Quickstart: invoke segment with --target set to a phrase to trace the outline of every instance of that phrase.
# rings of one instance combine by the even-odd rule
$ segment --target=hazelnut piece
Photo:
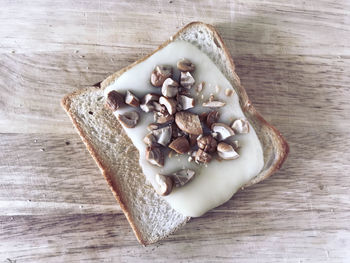
[[[166,146],[169,144],[172,137],[172,129],[170,125],[163,127],[152,131],[152,133],[156,139],[157,143],[162,144],[160,145]]]
[[[172,115],[176,113],[176,108],[177,104],[175,100],[173,99],[167,98],[162,96],[161,98],[160,96],[159,102],[160,104],[165,106],[169,114]]]
[[[156,66],[156,68],[152,71],[151,78],[151,84],[156,87],[161,87],[166,79],[171,77],[172,75],[172,68],[168,66]]]
[[[186,95],[178,95],[177,97],[177,101],[181,107],[182,110],[186,110],[194,107],[195,106],[195,102],[194,98],[191,97]]]
[[[120,107],[124,105],[124,96],[120,93],[114,90],[113,90],[108,93],[106,101],[107,106],[113,111],[115,111],[119,109]]]
[[[204,107],[217,108],[223,107],[226,103],[221,101],[213,100],[211,101],[205,102],[201,105]]]
[[[211,153],[215,152],[216,150],[217,145],[217,141],[210,135],[206,135],[208,136],[204,136],[199,139],[198,138],[197,144],[199,148],[206,152]]]
[[[130,111],[132,112],[127,112],[123,114],[119,114],[117,117],[120,122],[126,127],[129,128],[133,128],[137,125],[139,118],[139,113],[135,111]]]
[[[133,107],[138,107],[140,103],[138,98],[132,93],[129,91],[127,91],[126,94],[125,99],[125,103]]]
[[[197,139],[199,136],[197,135],[189,134],[189,142],[191,147],[195,146],[197,143]]]
[[[212,157],[209,153],[206,152],[201,149],[198,149],[195,156],[195,161],[198,163],[209,163],[211,161]]]
[[[247,120],[242,119],[238,119],[234,121],[231,127],[232,127],[233,130],[237,133],[244,134],[249,133],[249,124]]]
[[[178,153],[181,154],[187,153],[189,151],[190,147],[188,140],[187,141],[186,137],[178,137],[170,143],[168,147]]]
[[[146,145],[153,146],[157,145],[157,141],[155,137],[152,133],[150,133],[146,135],[143,140]]]
[[[163,96],[170,98],[174,97],[176,96],[178,92],[178,88],[179,84],[177,82],[170,78],[167,78],[164,82],[162,86],[162,90],[161,91]]]
[[[195,114],[185,111],[180,111],[182,112],[177,112],[175,115],[175,121],[178,127],[183,131],[190,134],[198,135],[203,133],[203,130],[200,121],[199,116]]]
[[[142,104],[141,102],[140,107],[143,111],[148,112],[153,111],[155,110],[155,106],[154,106],[153,102],[157,102],[158,101],[160,96],[157,94],[151,93],[147,93],[142,99]]]
[[[238,158],[239,156],[239,155],[234,149],[231,145],[224,142],[220,142],[217,146],[218,156],[226,160],[233,160]]]
[[[171,177],[159,174],[156,174],[155,181],[157,185],[155,187],[156,193],[162,196],[164,196],[169,195],[171,193],[173,186],[173,182]]]
[[[181,86],[187,89],[189,89],[194,85],[195,81],[193,77],[190,72],[181,72],[180,81]]]
[[[218,121],[220,117],[220,113],[217,111],[212,111],[208,113],[206,120],[206,124],[209,128],[213,125],[212,124],[217,122]]]
[[[234,131],[227,125],[223,123],[216,123],[212,124],[211,128],[214,133],[217,133],[217,137],[219,141],[225,140],[226,139],[234,135],[235,135]]]
[[[184,58],[180,60],[177,63],[177,67],[180,71],[185,72],[191,72],[195,70],[195,65],[189,60]]]
[[[182,169],[168,176],[172,177],[173,181],[175,185],[175,187],[179,187],[183,186],[189,182],[191,180],[192,180],[195,174],[195,171],[190,169]]]
[[[146,158],[151,164],[159,167],[163,167],[164,165],[164,154],[160,148],[161,147],[153,146],[148,146],[146,149]]]
[[[155,112],[154,115],[154,121],[159,124],[163,124],[171,122],[175,121],[174,120],[174,116],[167,113],[168,112],[163,113],[159,112]]]

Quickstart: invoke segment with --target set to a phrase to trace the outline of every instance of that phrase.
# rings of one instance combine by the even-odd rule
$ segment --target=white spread
[[[140,165],[148,181],[154,185],[156,173],[168,174],[184,168],[189,168],[196,171],[195,178],[183,187],[175,188],[170,195],[164,197],[173,209],[186,216],[197,217],[229,200],[238,189],[259,173],[264,164],[261,144],[252,126],[248,134],[235,135],[235,139],[239,141],[240,147],[237,152],[241,155],[237,160],[221,161],[213,160],[206,165],[199,165],[193,162],[188,162],[188,154],[175,156],[165,159],[165,164],[162,168],[154,166],[145,159],[146,146],[142,139],[149,133],[146,127],[153,122],[153,113],[144,113],[140,112],[140,121],[135,128],[124,128],[140,154]],[[174,41],[144,61],[122,74],[116,81],[106,88],[105,95],[113,89],[123,93],[129,90],[141,99],[146,94],[152,92],[160,93],[160,89],[150,85],[150,77],[152,70],[158,65],[171,65],[175,70],[177,61],[182,58],[188,58],[195,66],[194,77],[197,83],[204,81],[205,85],[202,92],[198,95],[193,91],[196,101],[196,106],[191,111],[197,113],[203,113],[202,102],[207,101],[212,92],[218,100],[227,102],[225,106],[219,109],[221,116],[219,121],[231,125],[233,119],[240,118],[245,118],[239,104],[238,97],[235,92],[230,98],[225,95],[225,89],[232,89],[232,85],[210,59],[209,57],[192,44],[182,41]],[[114,113],[116,115],[135,108],[125,107]],[[219,93],[214,90],[216,86],[220,87]],[[200,99],[202,94],[205,99]]]

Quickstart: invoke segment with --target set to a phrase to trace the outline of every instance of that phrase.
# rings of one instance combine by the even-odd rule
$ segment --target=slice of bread
[[[233,61],[226,47],[218,33],[212,26],[199,22],[193,22],[183,28],[151,54],[110,76],[100,84],[100,88],[94,87],[69,94],[63,98],[62,105],[67,112],[91,154],[97,163],[127,218],[139,242],[144,245],[150,244],[164,238],[186,223],[190,218],[180,214],[170,207],[162,198],[157,195],[151,186],[147,185],[138,162],[139,154],[112,113],[104,107],[105,100],[103,96],[103,89],[113,82],[123,73],[164,47],[172,41],[181,40],[189,42],[196,46],[211,58],[233,86],[239,97],[242,110],[255,130],[263,147],[264,155],[264,166],[260,173],[243,187],[246,187],[259,182],[268,177],[280,167],[287,156],[289,150],[288,145],[280,133],[271,125],[265,121],[252,105],[234,70]]]

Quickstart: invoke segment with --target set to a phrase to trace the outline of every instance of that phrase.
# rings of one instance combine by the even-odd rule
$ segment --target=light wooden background
[[[350,14],[350,2],[346,0],[332,1],[315,0],[311,1],[207,1],[72,1],[33,1],[0,0],[0,262],[179,262],[350,262]],[[93,84],[151,51],[184,25],[196,19],[215,25],[222,35],[232,54],[243,84],[258,110],[283,133],[291,147],[290,156],[280,171],[269,179],[238,194],[226,204],[191,222],[167,240],[145,248],[138,244],[125,218],[96,166],[58,103],[64,94]]]

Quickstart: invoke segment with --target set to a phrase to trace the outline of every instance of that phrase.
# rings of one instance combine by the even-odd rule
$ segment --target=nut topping
[[[155,136],[151,133],[150,133],[146,135],[143,140],[145,144],[149,146],[153,146],[157,145],[157,142]]]
[[[127,91],[126,94],[125,99],[125,103],[133,107],[138,107],[140,103],[138,98],[132,93],[129,91]]]
[[[155,187],[156,192],[160,195],[163,196],[169,195],[171,193],[173,186],[173,182],[171,177],[162,175],[160,174],[156,174],[155,181],[157,184]]]
[[[242,119],[238,119],[234,121],[231,127],[232,127],[233,130],[237,133],[244,134],[249,133],[249,124],[247,120]]]
[[[123,95],[118,92],[114,90],[108,93],[106,103],[109,108],[113,111],[115,111],[119,109],[120,107],[124,105],[124,99]]]
[[[152,123],[147,126],[147,130],[150,131],[158,129],[162,126],[160,123]]]
[[[180,60],[177,63],[177,67],[180,71],[185,72],[191,72],[195,70],[195,65],[189,60],[184,58]]]
[[[201,105],[204,107],[217,108],[223,107],[226,103],[221,101],[214,100],[210,100],[212,101],[205,102]]]
[[[162,96],[161,98],[160,96],[159,102],[160,104],[165,106],[169,114],[172,115],[176,113],[176,108],[177,104],[175,100],[173,99],[167,98]]]
[[[166,79],[171,77],[172,75],[172,68],[167,66],[156,66],[151,75],[151,84],[156,87],[161,87]]]
[[[174,120],[174,116],[167,113],[168,112],[163,113],[159,112],[155,112],[154,115],[154,121],[159,124],[163,124],[173,122]]]
[[[186,110],[194,107],[195,106],[195,102],[194,98],[191,97],[186,95],[178,95],[177,97],[177,101],[181,107],[182,110]]]
[[[228,96],[228,97],[233,95],[234,91],[233,89],[228,88],[226,89],[225,90],[225,95]]]
[[[206,135],[208,136],[204,136],[199,139],[198,138],[197,144],[199,148],[206,152],[211,153],[215,152],[216,151],[217,143],[215,139],[210,135]]]
[[[195,173],[195,171],[190,169],[182,169],[170,175],[168,175],[172,178],[175,185],[175,187],[179,187],[183,186],[189,182],[194,177]]]
[[[185,111],[180,111],[182,112],[177,112],[175,116],[175,121],[178,127],[183,131],[190,134],[198,135],[203,133],[203,131],[198,115]]]
[[[157,142],[158,143],[164,146],[166,146],[169,144],[172,137],[172,129],[170,125],[163,127],[152,131],[152,133],[155,137]]]
[[[190,146],[188,140],[187,141],[186,137],[178,137],[170,143],[168,147],[175,151],[176,152],[180,154],[183,154],[188,152],[190,148]]]
[[[178,91],[178,86],[179,86],[178,82],[177,82],[170,78],[167,78],[164,82],[162,86],[162,90],[161,91],[163,96],[170,98],[175,97],[177,95]]]
[[[209,128],[213,125],[212,124],[217,122],[218,121],[220,117],[220,113],[217,111],[212,111],[208,113],[206,120],[206,124]]]
[[[209,153],[207,153],[201,149],[198,149],[195,156],[195,161],[198,163],[209,163],[211,161],[212,157]]]
[[[155,106],[154,106],[153,102],[157,102],[158,101],[160,96],[157,94],[151,93],[147,93],[142,99],[142,104],[141,102],[140,107],[143,111],[148,112],[153,111],[155,110]]]
[[[226,160],[233,160],[238,158],[239,156],[239,155],[234,149],[231,145],[223,142],[220,142],[217,147],[218,155],[222,158]]]
[[[146,158],[151,164],[159,167],[163,167],[164,165],[164,154],[160,147],[152,146],[148,146],[146,149]]]
[[[195,81],[193,77],[190,72],[181,72],[180,81],[181,86],[187,89],[189,89],[194,85]]]
[[[213,124],[212,124],[211,128],[213,132],[217,133],[218,140],[221,141],[226,139],[234,135],[235,135],[234,131],[227,125],[223,123],[215,123]]]
[[[189,142],[191,147],[195,147],[193,146],[197,145],[197,138],[200,136],[196,135],[191,134],[187,135],[189,136]]]
[[[133,128],[137,125],[139,118],[139,113],[135,111],[130,111],[132,112],[127,112],[123,114],[119,114],[117,117],[120,122],[126,127],[129,128]]]

